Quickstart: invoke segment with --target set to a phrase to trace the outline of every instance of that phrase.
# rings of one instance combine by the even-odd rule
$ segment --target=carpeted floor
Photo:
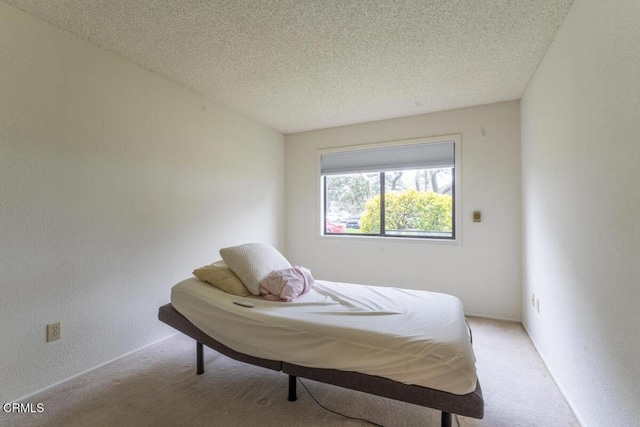
[[[303,386],[298,385],[298,401],[287,402],[287,375],[237,362],[205,348],[205,375],[195,375],[195,342],[180,334],[31,397],[30,402],[44,404],[44,412],[39,414],[0,414],[0,425],[5,426],[208,426],[367,426],[366,422],[348,419],[325,410],[314,402]],[[520,324],[470,317],[479,374],[485,400],[485,416],[482,421],[458,416],[457,423],[463,427],[488,426],[580,426],[552,379]],[[317,400],[327,407],[353,417],[364,418],[385,427],[440,426],[440,412],[307,380],[302,380]]]

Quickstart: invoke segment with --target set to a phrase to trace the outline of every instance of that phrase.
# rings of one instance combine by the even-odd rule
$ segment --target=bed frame
[[[326,369],[305,367],[284,362],[256,357],[240,353],[220,343],[200,330],[175,309],[170,303],[159,308],[158,319],[196,340],[197,367],[196,374],[204,374],[203,344],[233,359],[254,365],[282,372],[289,375],[288,401],[293,401],[297,399],[296,387],[297,383],[297,377],[305,378],[325,383],[418,405],[442,411],[441,423],[442,427],[452,427],[452,414],[482,419],[484,414],[484,404],[481,387],[478,381],[475,390],[463,396],[415,385],[408,385],[385,378],[354,372]]]

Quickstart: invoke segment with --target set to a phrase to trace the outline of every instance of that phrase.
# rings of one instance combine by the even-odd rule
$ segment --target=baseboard
[[[561,384],[557,379],[556,375],[547,362],[543,354],[527,329],[526,325],[522,323],[524,329],[533,345],[534,349],[535,349],[546,368],[549,373],[551,378],[554,382],[565,399],[565,400],[577,419],[581,426],[585,426],[586,424],[577,411],[574,405]]]
[[[522,324],[522,319],[507,318],[503,317],[493,316],[483,314],[479,314],[470,312],[465,312],[465,316],[475,317],[493,320],[512,322],[518,323]]]
[[[24,403],[27,401],[32,400],[33,397],[43,392],[88,373],[114,362],[135,353],[140,351],[150,346],[154,345],[181,333],[177,332],[168,336],[155,341],[148,344],[144,346],[129,352],[110,360],[93,367],[67,378],[50,385],[35,392],[29,394],[15,401],[17,403]]]

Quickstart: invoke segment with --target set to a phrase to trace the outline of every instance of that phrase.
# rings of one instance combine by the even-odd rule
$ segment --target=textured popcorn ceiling
[[[6,0],[24,11],[252,117],[285,133],[289,133],[517,99],[521,97],[571,5],[572,0],[194,0]]]

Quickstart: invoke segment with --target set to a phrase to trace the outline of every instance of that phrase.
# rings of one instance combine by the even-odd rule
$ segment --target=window
[[[353,147],[334,150],[323,150],[319,153],[320,165],[322,220],[322,235],[370,236],[456,240],[459,230],[457,218],[459,185],[459,136],[432,138]]]

